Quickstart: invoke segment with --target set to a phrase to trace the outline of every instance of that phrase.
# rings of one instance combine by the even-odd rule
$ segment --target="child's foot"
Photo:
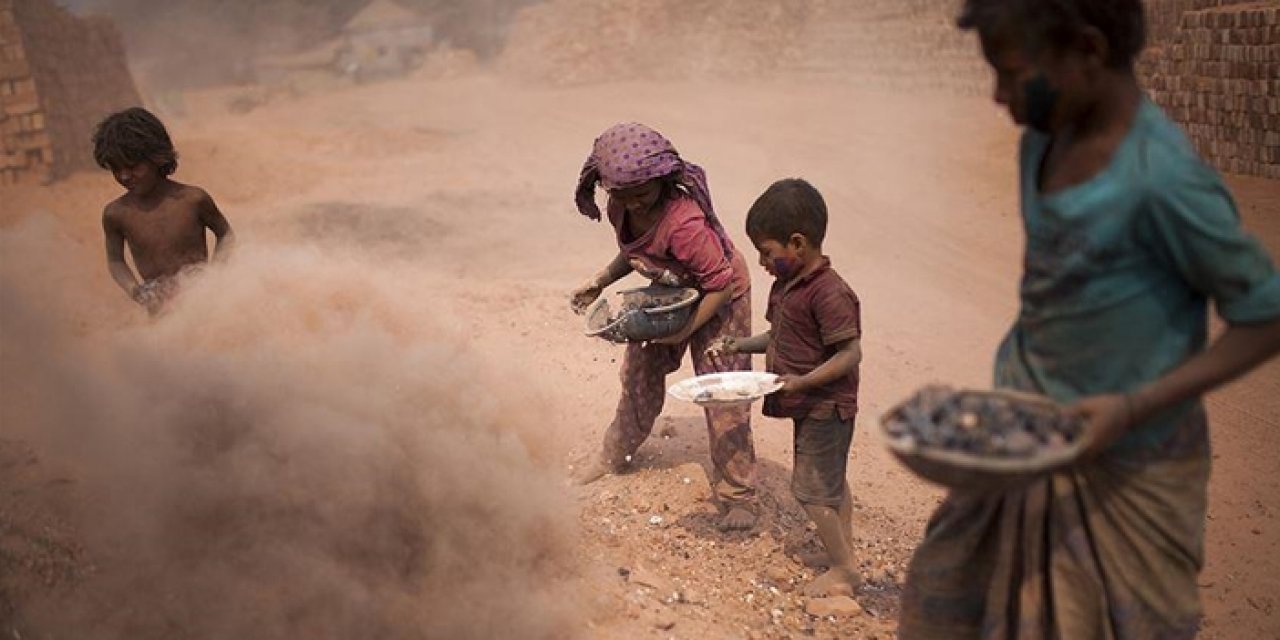
[[[861,579],[855,570],[834,567],[811,582],[802,589],[805,596],[812,597],[851,596],[861,583]]]
[[[589,462],[573,476],[572,480],[575,485],[581,486],[593,483],[607,475],[614,474],[620,471],[618,467],[609,463],[601,458],[597,457]]]
[[[749,509],[739,506],[730,507],[718,526],[721,531],[739,531],[748,530],[754,527],[756,522],[756,516]]]

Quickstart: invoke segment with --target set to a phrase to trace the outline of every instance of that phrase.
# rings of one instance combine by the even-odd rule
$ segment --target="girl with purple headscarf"
[[[648,436],[664,404],[666,375],[678,369],[685,350],[689,348],[697,374],[751,370],[750,355],[711,358],[706,350],[724,336],[751,336],[750,280],[745,258],[735,247],[714,213],[705,174],[699,166],[683,161],[672,144],[659,133],[641,124],[617,124],[598,137],[580,175],[576,195],[578,211],[596,221],[603,217],[595,201],[597,184],[608,192],[607,217],[614,229],[620,253],[600,272],[572,294],[572,307],[580,313],[600,296],[604,288],[634,271],[658,284],[698,288],[703,297],[684,331],[645,345],[628,344],[621,371],[622,393],[613,422],[606,431],[601,455],[577,477],[582,484],[623,469]],[[740,529],[753,527],[755,460],[748,407],[706,408],[711,457],[716,470],[715,491],[727,510],[722,528]]]

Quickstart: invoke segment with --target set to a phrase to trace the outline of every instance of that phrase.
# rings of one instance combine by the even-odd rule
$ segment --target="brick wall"
[[[1172,40],[1181,26],[1183,14],[1194,11],[1239,5],[1260,5],[1275,4],[1275,2],[1265,2],[1258,0],[1144,0],[1147,9],[1148,37],[1149,44],[1156,45]]]
[[[0,0],[0,184],[54,179],[75,170],[93,166],[90,138],[97,122],[112,111],[140,104],[139,94],[128,69],[121,39],[113,25],[101,18],[80,19],[55,5],[51,0]]]
[[[1139,69],[1153,98],[1183,126],[1201,153],[1222,171],[1280,179],[1280,1],[1260,2],[1228,2],[1205,0],[1165,0],[1151,3],[1152,43]]]
[[[0,0],[0,184],[11,183],[28,165],[42,169],[46,160],[52,158],[51,143],[45,129],[44,114],[40,111],[38,97],[22,43],[18,25],[13,13],[12,0]]]
[[[1150,38],[1138,71],[1151,96],[1182,125],[1205,158],[1223,171],[1280,179],[1280,0],[1146,0]],[[908,91],[932,90],[950,94],[991,95],[993,78],[980,57],[973,35],[960,33],[953,24],[961,0],[810,0],[811,15],[796,56],[797,68],[810,73],[843,76],[862,85]]]

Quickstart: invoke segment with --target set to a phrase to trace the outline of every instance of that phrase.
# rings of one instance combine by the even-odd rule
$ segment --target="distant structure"
[[[338,60],[341,70],[360,81],[401,75],[421,64],[435,37],[434,31],[425,17],[398,4],[392,0],[373,0],[347,22],[342,29]]]
[[[80,18],[55,5],[52,0],[0,0],[0,185],[48,182],[78,169],[92,166],[91,137],[96,122],[111,112],[141,103],[139,93],[129,71],[121,38],[113,24],[105,18]]]

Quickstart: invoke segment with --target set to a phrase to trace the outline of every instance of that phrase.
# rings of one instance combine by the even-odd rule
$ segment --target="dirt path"
[[[240,117],[225,114],[225,91],[191,98],[192,115],[171,125],[183,157],[181,175],[213,193],[246,241],[317,242],[341,252],[368,249],[361,259],[409,261],[434,275],[421,282],[397,284],[405,296],[438,296],[448,322],[482,352],[515,362],[552,388],[545,430],[550,459],[573,461],[596,447],[615,400],[617,349],[581,337],[563,295],[612,257],[609,230],[579,217],[572,207],[573,180],[595,134],[617,120],[641,120],[665,132],[688,158],[707,168],[718,210],[741,247],[743,212],[762,188],[779,177],[804,176],[823,190],[833,215],[827,250],[863,300],[866,333],[863,392],[852,474],[863,565],[873,577],[860,618],[842,623],[807,617],[790,589],[803,575],[784,554],[811,542],[786,491],[790,431],[781,421],[758,419],[756,431],[770,507],[766,524],[753,536],[721,536],[711,528],[712,511],[698,466],[707,462],[697,411],[672,403],[641,455],[638,473],[572,491],[581,508],[579,554],[589,589],[587,637],[890,637],[901,568],[939,494],[897,467],[879,444],[874,422],[883,409],[927,381],[983,386],[993,350],[1014,312],[1021,247],[1013,180],[1016,133],[988,101],[865,93],[849,86],[670,84],[628,84],[556,89],[514,86],[484,77],[444,82],[399,82],[268,106]],[[1211,397],[1216,456],[1204,592],[1207,614],[1205,638],[1280,638],[1280,520],[1280,465],[1273,438],[1280,411],[1280,366],[1275,365]],[[51,187],[5,192],[0,226],[11,227],[39,210],[52,214],[66,238],[67,260],[84,276],[63,282],[76,300],[65,321],[87,333],[135,323],[100,266],[97,210],[115,192],[106,175],[86,174]],[[1235,181],[1246,223],[1280,250],[1280,188],[1264,181]],[[763,327],[764,273],[754,271],[757,327]]]

